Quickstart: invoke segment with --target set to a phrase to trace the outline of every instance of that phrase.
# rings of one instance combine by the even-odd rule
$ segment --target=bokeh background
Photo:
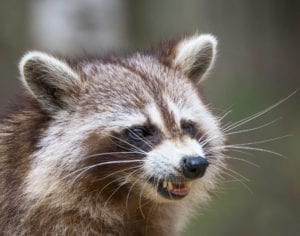
[[[12,0],[0,2],[0,109],[3,110],[5,106],[19,90],[17,63],[24,52],[34,49],[58,53],[62,55],[73,56],[114,52],[128,53],[137,49],[149,47],[160,41],[185,33],[205,32],[215,34],[219,40],[219,52],[216,66],[208,81],[203,83],[205,93],[215,113],[220,116],[229,110],[233,110],[224,120],[224,124],[237,121],[268,107],[289,95],[300,88],[300,1],[294,0],[285,1],[269,0],[228,0],[224,1],[212,0],[155,0],[149,1],[127,0],[74,0],[70,1],[52,0],[29,0],[25,1]],[[229,155],[254,163],[258,167],[237,159],[230,161],[230,168],[240,174],[229,172],[221,188],[215,194],[213,201],[201,209],[186,228],[184,235],[230,236],[277,235],[300,235],[300,98],[300,91],[285,102],[266,114],[236,129],[236,131],[260,126],[272,121],[270,125],[253,131],[228,136],[231,144],[240,143],[255,142],[288,135],[292,136],[265,143],[253,144],[252,147],[262,148],[281,153],[287,158],[281,157],[265,152],[251,151],[247,154],[233,152]]]

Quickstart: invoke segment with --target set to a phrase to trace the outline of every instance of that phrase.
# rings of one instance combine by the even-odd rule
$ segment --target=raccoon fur
[[[184,37],[164,43],[154,49],[125,56],[94,57],[74,60],[60,58],[41,52],[28,52],[19,63],[20,77],[25,92],[16,108],[2,117],[0,125],[0,235],[178,235],[190,217],[198,206],[208,201],[211,193],[215,188],[224,163],[223,149],[224,137],[219,121],[208,108],[200,91],[201,83],[215,62],[217,41],[214,36],[205,34]]]

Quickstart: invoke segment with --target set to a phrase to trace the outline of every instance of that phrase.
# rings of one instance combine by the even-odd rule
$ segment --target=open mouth
[[[153,178],[150,181],[157,190],[158,193],[162,196],[168,199],[174,200],[181,199],[188,195],[189,192],[191,187],[191,183],[192,182],[181,179],[158,180]]]

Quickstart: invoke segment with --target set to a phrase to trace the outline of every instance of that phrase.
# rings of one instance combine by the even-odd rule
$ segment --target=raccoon
[[[9,112],[1,119],[0,130],[0,231],[5,235],[178,235],[197,207],[210,199],[210,195],[217,185],[224,162],[223,148],[225,140],[219,120],[208,108],[200,91],[201,83],[212,68],[216,57],[217,39],[208,33],[183,37],[163,43],[152,50],[121,56],[94,57],[78,59],[64,59],[41,52],[28,52],[21,60],[19,66],[21,82],[24,86],[24,92],[16,108]]]

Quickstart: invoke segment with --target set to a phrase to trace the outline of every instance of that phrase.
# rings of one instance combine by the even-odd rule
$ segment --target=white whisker
[[[218,118],[219,123],[220,122],[226,117],[228,116],[226,115],[230,115],[228,114],[232,113],[232,110],[228,110],[230,111],[225,112],[225,114]]]
[[[146,137],[141,138],[143,137],[139,137],[147,146],[151,148],[153,148],[153,145],[149,142],[150,141],[145,138]],[[127,130],[133,135],[137,137],[138,137],[138,136],[129,129]]]
[[[255,163],[248,160],[242,158],[234,157],[228,155],[224,155],[222,156],[226,159],[233,160],[237,160],[243,162],[244,162],[255,167],[260,168],[260,166],[256,164]],[[219,156],[211,155],[206,155],[207,158],[219,158]]]
[[[87,166],[72,172],[62,178],[63,179],[65,179],[76,173],[80,172],[73,180],[72,182],[72,186],[76,181],[76,180],[86,172],[94,168],[107,165],[114,164],[134,163],[143,162],[143,160],[142,160],[118,160],[114,161],[110,161],[101,163],[99,163],[93,165]]]
[[[236,175],[241,178],[245,181],[250,181],[250,180],[241,174],[236,171],[233,170],[228,168],[228,167],[223,166],[218,164],[219,163],[214,162],[210,162],[210,164],[214,164],[212,165],[217,166],[224,170],[224,171],[228,171],[235,175]]]
[[[145,216],[142,209],[142,196],[143,192],[145,189],[145,188],[149,181],[153,176],[154,175],[150,175],[145,181],[144,185],[142,187],[139,198],[139,208],[142,216],[145,220]]]
[[[145,153],[134,151],[127,151],[129,152],[125,151],[127,152],[123,151],[125,152],[112,152],[100,153],[87,156],[83,157],[83,159],[91,158],[94,157],[98,157],[108,155],[112,155],[127,154],[143,154]]]
[[[260,166],[256,164],[255,163],[245,159],[234,157],[225,155],[225,157],[224,155],[225,159],[236,160],[238,160],[246,163],[258,168],[260,168]]]
[[[295,91],[288,96],[282,99],[273,105],[261,111],[243,119],[230,125],[224,126],[224,132],[226,132],[232,130],[245,124],[248,123],[253,120],[263,115],[272,110],[284,102],[298,92],[296,91]]]
[[[235,176],[221,170],[222,172],[222,174],[226,175],[232,178],[236,181],[240,183],[244,187],[252,194],[253,194],[253,192],[247,184],[245,183],[240,179],[239,179]],[[210,167],[217,169],[219,171],[220,171],[220,167],[214,166],[213,165]]]
[[[285,157],[285,156],[281,154],[267,149],[259,148],[258,148],[243,146],[227,145],[226,146],[222,146],[214,148],[210,148],[212,149],[208,151],[210,152],[211,151],[217,150],[230,149],[228,150],[235,149],[250,150],[263,152],[271,154],[275,154],[273,155],[277,156],[287,159],[287,157]]]
[[[111,137],[120,141],[121,142],[130,146],[135,150],[139,151],[144,154],[148,154],[140,148],[128,142],[127,141],[112,135],[110,135]]]
[[[261,129],[275,123],[282,118],[278,118],[274,120],[263,125],[252,128],[242,130],[226,133],[224,134],[227,136],[231,135],[236,134],[242,133],[249,132]]]

